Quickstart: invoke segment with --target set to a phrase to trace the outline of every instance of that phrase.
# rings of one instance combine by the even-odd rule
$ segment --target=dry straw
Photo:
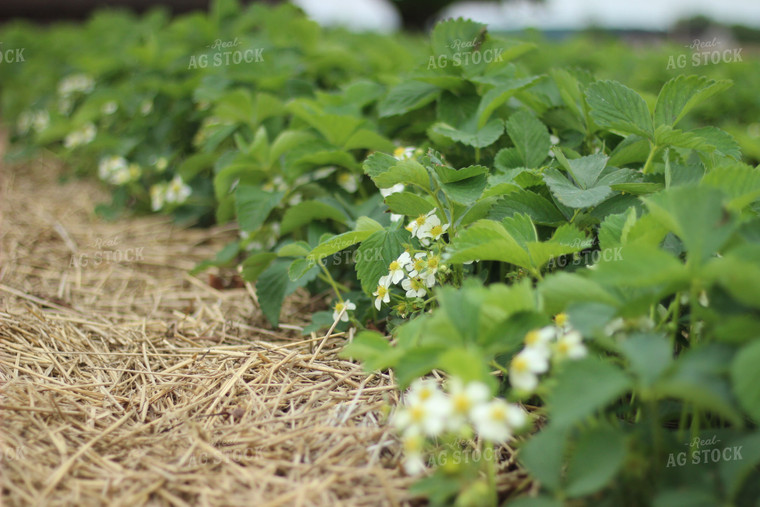
[[[299,293],[287,300],[282,319],[290,324],[277,331],[266,330],[251,287],[221,291],[186,273],[199,261],[211,256],[236,234],[231,228],[181,229],[165,218],[128,218],[110,224],[97,219],[91,210],[108,197],[95,182],[73,180],[61,184],[57,165],[41,160],[30,166],[0,169],[0,490],[0,505],[405,505],[418,503],[407,490],[414,480],[404,476],[399,466],[400,448],[383,408],[398,402],[392,378],[385,374],[365,375],[357,364],[336,358],[347,337],[340,333],[304,338],[299,331],[306,316],[324,302]]]

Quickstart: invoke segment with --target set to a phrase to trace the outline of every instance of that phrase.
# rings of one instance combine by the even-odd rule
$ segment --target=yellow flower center
[[[427,217],[426,215],[419,215],[415,220],[416,224],[419,226],[420,226],[424,225],[425,221],[426,221]]]
[[[337,313],[341,313],[343,310],[346,304],[339,302],[335,305],[335,308],[334,308]]]
[[[565,354],[569,352],[570,348],[570,344],[566,341],[561,341],[557,344],[558,350],[561,354]]]
[[[384,296],[388,293],[388,289],[385,287],[381,285],[378,285],[377,292],[378,297],[381,298],[386,297]]]
[[[400,266],[398,262],[396,261],[392,261],[389,266],[389,270],[392,271],[396,271],[400,269]]]
[[[534,331],[531,331],[526,334],[525,341],[526,345],[533,345],[537,344],[540,338],[540,333],[536,330],[532,330]]]
[[[437,237],[443,234],[443,229],[441,225],[436,225],[431,228],[431,234],[435,237]]]
[[[512,361],[512,367],[515,371],[519,372],[523,372],[528,371],[529,367],[528,361],[523,357],[515,357]]]
[[[413,422],[417,423],[421,422],[424,418],[425,413],[424,409],[420,406],[415,406],[410,408],[410,415]]]
[[[555,322],[558,326],[562,327],[566,325],[568,318],[567,314],[563,313],[560,313],[555,316]]]
[[[461,414],[466,413],[469,409],[471,404],[469,400],[466,395],[462,394],[456,394],[453,399],[453,403],[454,411]]]
[[[398,158],[403,156],[405,152],[405,148],[403,147],[399,147],[394,150],[394,157]]]
[[[420,279],[412,279],[411,284],[412,289],[417,291],[423,289],[424,289],[424,285]]]
[[[426,264],[425,261],[421,258],[417,258],[419,259],[415,259],[413,266],[415,270],[419,272],[423,270],[424,269]]]
[[[426,400],[432,396],[432,392],[431,389],[425,388],[421,390],[419,394],[419,398],[422,402]]]
[[[503,407],[499,406],[494,406],[491,410],[491,419],[495,421],[501,422],[506,420],[506,412]]]

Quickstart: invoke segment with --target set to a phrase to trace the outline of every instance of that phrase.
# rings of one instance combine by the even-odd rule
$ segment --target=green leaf
[[[426,214],[434,208],[434,205],[419,195],[408,192],[399,192],[386,196],[385,202],[393,213],[405,215],[411,217],[415,217]]]
[[[555,377],[556,384],[547,398],[547,406],[554,425],[561,427],[568,427],[575,424],[624,395],[631,388],[631,381],[625,373],[612,363],[589,357],[585,359],[566,363]]]
[[[486,186],[488,169],[483,166],[470,166],[457,170],[444,166],[439,165],[435,167],[435,174],[438,180],[441,184],[441,188],[446,196],[453,201],[462,204],[471,204],[480,198]]]
[[[704,344],[697,348],[691,348],[676,360],[665,376],[659,380],[655,386],[655,392],[658,397],[678,399],[690,404],[699,409],[713,412],[740,428],[745,427],[744,418],[738,410],[729,383],[725,377],[733,354],[731,348],[716,344]]]
[[[595,186],[588,189],[579,188],[570,181],[561,173],[556,168],[549,168],[544,173],[544,180],[558,201],[567,206],[577,209],[592,207],[601,203],[614,194],[609,186]]]
[[[488,366],[483,353],[469,348],[452,347],[439,355],[437,368],[451,375],[459,378],[465,382],[477,381],[485,383],[494,390],[496,386],[496,382]]]
[[[574,302],[590,302],[603,303],[617,308],[621,303],[617,298],[606,290],[601,284],[575,273],[568,273],[560,271],[547,276],[538,286],[547,311],[555,314],[565,310],[568,305]]]
[[[345,212],[327,203],[315,200],[313,201],[304,201],[287,209],[282,219],[281,226],[281,234],[286,234],[304,225],[316,220],[330,219],[342,224],[346,224],[348,220]]]
[[[734,164],[728,166],[718,167],[705,174],[702,180],[702,184],[719,189],[731,199],[728,207],[739,211],[760,197],[760,169],[740,164]]]
[[[281,308],[284,300],[288,295],[293,293],[296,289],[305,285],[315,278],[318,273],[318,268],[315,266],[301,278],[295,282],[289,279],[288,272],[291,262],[284,259],[280,259],[275,261],[265,270],[259,276],[256,285],[256,289],[262,312],[267,319],[274,327],[278,327]]]
[[[611,81],[596,81],[587,88],[586,95],[592,117],[599,126],[626,133],[636,134],[651,139],[654,133],[652,119],[646,103],[642,97],[633,90],[617,82]]]
[[[430,177],[426,169],[418,162],[414,160],[404,160],[402,161],[396,161],[396,165],[381,173],[374,176],[370,174],[370,176],[379,188],[388,188],[398,183],[402,183],[412,185],[416,185],[426,189],[430,188]]]
[[[522,160],[524,166],[530,168],[535,168],[540,166],[543,161],[547,158],[551,143],[549,134],[545,125],[533,115],[526,110],[521,110],[509,117],[506,123],[507,132]]]
[[[406,113],[424,106],[436,99],[441,90],[437,86],[419,81],[405,81],[390,90],[387,96],[382,99],[378,104],[378,109],[380,117],[387,117]]]
[[[706,187],[681,186],[667,190],[643,199],[651,214],[662,224],[682,240],[690,257],[701,263],[719,250],[727,240],[734,230],[736,221],[724,212],[722,206],[722,195],[718,190]]]
[[[277,252],[277,257],[304,257],[310,252],[311,248],[307,242],[303,241],[298,241],[289,243],[281,247]]]
[[[282,199],[284,192],[268,192],[263,190],[256,186],[240,184],[235,188],[235,207],[239,225],[241,230],[248,232],[255,232],[261,227],[270,213]]]
[[[540,481],[543,486],[552,491],[560,490],[564,454],[567,438],[567,429],[551,423],[537,434],[529,439],[520,449],[518,456],[522,465],[527,469],[531,476]]]
[[[502,81],[496,86],[483,95],[477,110],[476,115],[478,120],[477,125],[480,129],[486,124],[494,111],[506,102],[519,91],[528,87],[538,81],[541,77],[535,76],[524,78],[518,78],[506,79]]]
[[[504,131],[504,121],[499,119],[491,119],[484,127],[480,128],[472,124],[466,124],[459,128],[443,123],[436,123],[431,128],[433,132],[463,144],[477,148],[483,148],[489,146],[494,143],[500,138]]]
[[[601,426],[584,431],[576,445],[568,464],[566,493],[571,499],[595,493],[610,483],[619,472],[625,461],[627,452],[625,439],[625,435],[619,430],[611,427]]]
[[[442,55],[451,60],[454,54],[463,49],[457,47],[457,43],[468,43],[476,39],[485,35],[485,31],[486,25],[469,20],[460,19],[448,19],[437,23],[431,33],[431,43],[433,55],[437,58]]]
[[[358,333],[339,353],[339,357],[346,359],[354,359],[362,362],[364,367],[365,371],[372,371],[383,370],[394,365],[403,351],[391,346],[387,338],[378,332],[365,330]]]
[[[693,108],[703,102],[711,96],[730,87],[732,83],[726,80],[716,81],[710,80],[703,76],[689,75],[691,76],[681,75],[668,81],[662,88],[656,101],[654,116],[655,126],[665,125],[674,126]]]
[[[644,387],[652,386],[672,362],[672,348],[670,342],[664,336],[656,334],[642,334],[632,335],[621,344],[621,350],[630,363],[630,369],[639,379]]]
[[[534,223],[542,225],[557,226],[566,223],[566,219],[555,205],[547,199],[540,195],[528,190],[520,189],[500,199],[496,202],[489,213],[488,218],[499,220],[520,213],[528,215]]]
[[[316,262],[326,257],[367,239],[373,234],[383,230],[382,225],[367,217],[359,217],[355,230],[334,236],[322,242],[318,245],[308,254],[307,258],[312,262]]]
[[[376,289],[379,278],[387,274],[390,263],[397,258],[404,250],[403,243],[408,243],[411,239],[409,232],[404,229],[390,231],[386,230],[379,230],[364,240],[358,250],[358,260],[356,266],[357,276],[361,283],[363,291],[369,295]]]
[[[249,282],[255,282],[261,273],[268,268],[272,261],[278,257],[274,252],[259,252],[248,257],[242,264],[242,277]]]
[[[606,285],[628,287],[644,287],[662,284],[685,282],[688,278],[688,271],[682,262],[667,252],[654,245],[640,244],[628,244],[616,250],[615,255],[607,259],[602,256],[591,274],[591,278]]]
[[[374,131],[366,129],[359,129],[349,137],[341,147],[346,150],[363,149],[377,151],[391,151],[395,148],[393,142]]]
[[[730,371],[733,390],[738,400],[742,407],[756,422],[760,421],[760,368],[757,367],[760,363],[760,341],[755,341],[742,348],[736,355],[731,364]]]

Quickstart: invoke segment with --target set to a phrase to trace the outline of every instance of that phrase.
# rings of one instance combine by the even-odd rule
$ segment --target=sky
[[[737,23],[760,28],[760,0],[547,0],[538,5],[522,0],[506,2],[462,2],[455,4],[444,12],[444,17],[466,17],[489,24],[492,29],[519,29],[529,27],[548,29],[573,29],[586,27],[590,24],[605,26],[611,28],[634,28],[655,30],[666,29],[680,19],[699,14],[704,14],[728,24]],[[358,30],[369,30],[385,32],[394,31],[400,27],[400,19],[390,0],[293,0],[299,5],[314,19],[323,24],[342,24]]]

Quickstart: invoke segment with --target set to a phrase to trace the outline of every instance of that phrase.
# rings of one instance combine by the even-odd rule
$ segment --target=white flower
[[[406,292],[406,297],[410,298],[419,297],[424,297],[427,292],[426,284],[419,278],[414,278],[407,278],[402,281],[402,287]]]
[[[426,466],[422,453],[424,445],[424,437],[416,431],[410,431],[405,434],[402,440],[402,445],[404,453],[404,458],[402,464],[405,471],[408,475],[417,475],[424,471]]]
[[[391,262],[389,266],[389,273],[388,275],[391,283],[396,284],[402,281],[405,277],[405,273],[403,268],[403,264],[401,264],[398,259]]]
[[[474,408],[488,401],[491,397],[489,388],[483,382],[471,382],[465,386],[460,379],[455,378],[450,381],[449,387],[449,391],[451,403],[451,414],[447,422],[448,426],[451,431],[458,431],[466,423],[467,419],[472,417]]]
[[[349,193],[355,193],[358,189],[358,177],[354,174],[345,172],[338,174],[337,181],[340,186]]]
[[[538,379],[537,374],[544,373],[548,368],[548,357],[542,352],[533,348],[525,348],[512,358],[509,370],[509,378],[510,382],[515,389],[528,392],[532,392],[536,387],[538,383]]]
[[[393,423],[401,431],[406,430],[414,433],[418,432],[433,437],[440,435],[444,430],[450,414],[451,406],[449,399],[440,391],[436,390],[430,396],[423,400],[419,398],[410,400],[406,405],[394,414]]]
[[[404,217],[404,215],[391,213],[390,216],[391,223],[392,222],[397,222],[401,221]]]
[[[91,123],[87,123],[81,128],[68,134],[65,138],[63,143],[66,148],[71,149],[82,145],[89,144],[96,137],[96,127]]]
[[[168,166],[168,162],[167,158],[162,156],[158,158],[155,162],[155,166],[156,168],[159,172],[163,172]]]
[[[301,203],[303,198],[301,193],[295,193],[289,198],[288,202],[288,206],[295,206],[300,203]]]
[[[562,359],[566,358],[573,359],[579,359],[585,357],[587,353],[587,349],[583,343],[581,332],[574,330],[560,336],[557,341],[555,351],[558,359]]]
[[[410,262],[407,268],[410,271],[409,274],[410,277],[418,277],[423,272],[427,269],[428,265],[426,258],[427,254],[424,252],[418,252]]]
[[[547,357],[550,355],[550,349],[549,345],[556,335],[556,331],[554,327],[550,326],[547,326],[538,330],[533,330],[527,333],[524,340],[526,349],[535,350],[543,354]]]
[[[424,224],[420,226],[416,232],[417,237],[418,237],[423,245],[428,245],[431,239],[436,241],[449,229],[449,224],[441,224],[440,220],[436,215],[432,215],[426,220]]]
[[[115,101],[109,101],[105,103],[104,103],[101,109],[101,112],[106,115],[111,115],[115,113],[118,109],[118,103]]]
[[[405,187],[406,186],[402,183],[398,183],[388,188],[383,188],[379,189],[381,194],[383,197],[387,197],[392,194],[397,193],[404,191]]]
[[[152,112],[153,108],[153,101],[151,100],[146,100],[141,103],[140,108],[140,112],[142,116],[146,116]]]
[[[192,192],[191,187],[183,182],[182,178],[178,175],[176,175],[169,184],[166,193],[166,203],[172,203],[181,204],[185,202]]]
[[[409,269],[409,267],[412,263],[411,255],[408,251],[404,251],[397,259],[397,261],[403,268],[408,269]]]
[[[430,288],[434,286],[436,281],[435,276],[439,269],[441,264],[441,257],[438,255],[430,255],[427,260],[425,269],[421,272],[420,277],[424,280],[427,287]]]
[[[356,305],[348,299],[344,302],[337,302],[334,307],[333,317],[333,321],[337,321],[339,319],[343,322],[348,322],[349,320],[348,311],[356,309]]]
[[[550,141],[552,145],[556,145],[559,143],[560,139],[556,136],[552,134],[551,136],[550,134]]]
[[[405,402],[410,405],[427,402],[435,396],[438,396],[443,394],[440,390],[437,382],[432,379],[423,379],[419,378],[412,382],[408,391],[405,396]]]
[[[521,408],[509,404],[503,400],[497,398],[488,403],[481,404],[473,409],[472,417],[477,433],[484,439],[494,442],[503,442],[510,438],[513,430],[524,425],[527,421],[527,416]]]
[[[43,131],[47,129],[50,120],[49,113],[45,110],[41,110],[34,113],[32,119],[32,128],[38,133]]]
[[[114,184],[122,184],[124,180],[129,178],[129,169],[128,162],[123,157],[117,156],[112,156],[108,157],[105,157],[100,160],[98,168],[98,174],[101,180]]]
[[[323,179],[335,172],[336,168],[332,166],[324,167],[317,170],[312,173],[313,180]]]
[[[386,303],[386,304],[390,302],[390,295],[389,290],[390,280],[387,275],[379,278],[377,289],[372,295],[376,297],[375,302],[375,308],[380,311],[381,303]]]
[[[154,211],[158,211],[163,208],[165,202],[166,192],[166,183],[161,183],[152,185],[150,189],[151,205],[151,209]]]
[[[92,78],[84,74],[75,74],[66,77],[59,82],[58,89],[59,96],[67,96],[78,92],[85,93],[90,93],[94,88],[94,82]]]
[[[440,224],[440,220],[435,217],[435,209],[434,209],[424,215],[421,215],[409,223],[406,227],[407,230],[411,232],[413,238],[417,235],[419,229],[423,228],[434,216],[438,224]]]
[[[411,159],[413,156],[416,149],[415,147],[399,147],[394,150],[393,156],[399,161]]]

